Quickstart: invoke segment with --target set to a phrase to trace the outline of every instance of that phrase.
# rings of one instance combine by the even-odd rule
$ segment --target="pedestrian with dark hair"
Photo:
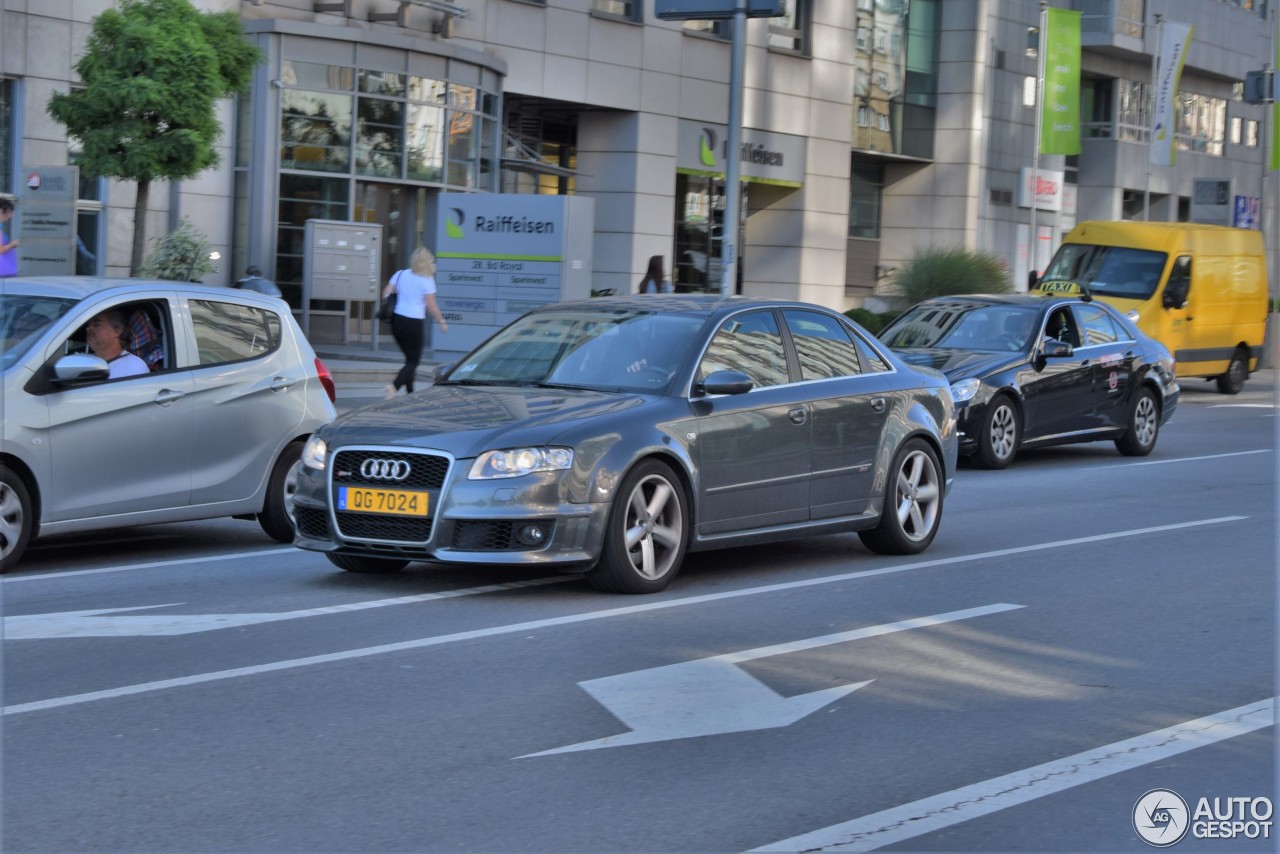
[[[638,287],[638,293],[673,293],[672,283],[666,278],[664,271],[664,255],[653,255],[649,260],[647,270]]]
[[[255,265],[249,265],[246,270],[246,276],[235,283],[233,287],[262,293],[269,296],[279,297],[283,294],[274,282],[262,276],[261,269]]]
[[[383,292],[383,299],[397,294],[391,323],[394,339],[404,355],[405,362],[392,383],[386,387],[386,398],[394,397],[402,388],[410,395],[414,390],[414,378],[421,359],[426,318],[428,313],[434,318],[442,333],[448,333],[448,326],[436,302],[435,259],[430,250],[420,246],[412,253],[409,268],[400,270],[394,274]]]
[[[9,223],[13,216],[14,206],[11,200],[0,198],[0,278],[15,276],[18,270],[18,259],[16,250],[20,243],[18,239],[10,239]]]

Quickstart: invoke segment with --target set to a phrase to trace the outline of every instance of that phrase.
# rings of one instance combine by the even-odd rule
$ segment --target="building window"
[[[731,38],[731,21],[722,20],[687,20],[682,22],[682,26],[685,32],[695,32],[727,40]]]
[[[1224,155],[1224,145],[1226,126],[1227,100],[1195,93],[1179,92],[1177,114],[1175,118],[1175,143],[1180,150],[1198,152],[1220,157]]]
[[[641,3],[640,0],[591,0],[591,12],[632,20],[638,20]]]
[[[1250,147],[1258,147],[1260,144],[1260,123],[1256,120],[1248,120],[1246,123],[1245,144]]]
[[[884,180],[882,167],[875,163],[854,161],[851,166],[848,237],[876,239],[880,238],[881,209]]]
[[[0,77],[0,194],[13,194],[12,179],[14,170],[13,161],[13,131],[12,108],[14,93],[14,81]]]
[[[767,19],[769,23],[768,44],[769,48],[800,53],[806,53],[808,49],[807,31],[809,27],[810,7],[810,0],[792,0],[787,3],[784,15]]]

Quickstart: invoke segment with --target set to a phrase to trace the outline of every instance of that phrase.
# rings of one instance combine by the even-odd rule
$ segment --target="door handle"
[[[788,411],[788,419],[794,424],[801,425],[805,423],[807,419],[807,411],[803,408],[795,408]]]
[[[156,394],[153,402],[161,406],[169,406],[173,403],[185,397],[185,393],[179,390],[167,389],[163,389]]]
[[[886,407],[886,400],[878,397],[871,400],[871,407],[873,411],[878,414],[884,412]]]
[[[272,379],[271,388],[272,392],[280,392],[285,391],[293,387],[298,381],[296,378],[292,379],[282,376],[278,376]]]

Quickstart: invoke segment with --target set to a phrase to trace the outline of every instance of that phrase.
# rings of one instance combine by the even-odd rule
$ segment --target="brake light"
[[[329,398],[331,403],[336,402],[336,387],[333,378],[331,374],[321,359],[317,357],[314,361],[318,377]]]

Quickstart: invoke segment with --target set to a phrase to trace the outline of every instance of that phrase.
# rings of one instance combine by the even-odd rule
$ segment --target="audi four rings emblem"
[[[402,460],[393,460],[370,458],[362,463],[359,471],[362,477],[373,480],[403,481],[410,475],[410,464]]]

